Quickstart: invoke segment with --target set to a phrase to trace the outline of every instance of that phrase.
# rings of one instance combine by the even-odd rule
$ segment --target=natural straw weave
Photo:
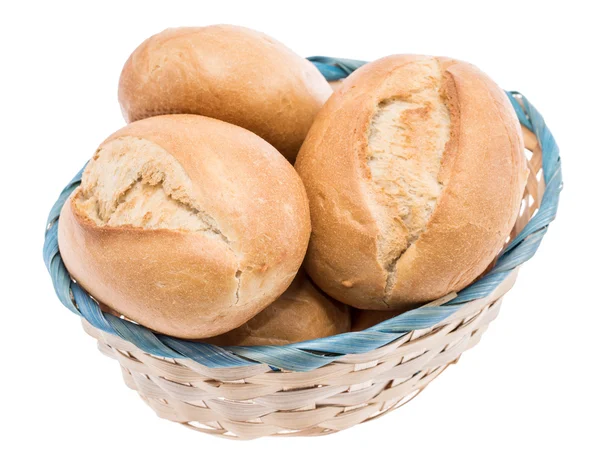
[[[49,215],[44,248],[44,258],[59,298],[70,310],[81,316],[85,330],[98,341],[99,350],[119,361],[126,384],[138,392],[160,417],[181,423],[197,430],[232,438],[249,439],[269,435],[292,436],[308,436],[332,433],[375,418],[409,401],[450,364],[455,363],[463,352],[476,344],[489,323],[497,316],[502,297],[513,285],[519,265],[533,256],[556,213],[562,182],[558,149],[541,116],[525,98],[511,91],[508,95],[522,125],[530,173],[523,198],[521,212],[505,248],[487,274],[462,291],[445,297],[426,306],[400,315],[366,330],[283,346],[221,347],[164,336],[103,310],[69,275],[60,257],[57,241],[57,224],[60,210],[69,195],[80,183],[81,171],[64,190]],[[330,82],[343,78],[365,62],[321,57],[309,58]]]

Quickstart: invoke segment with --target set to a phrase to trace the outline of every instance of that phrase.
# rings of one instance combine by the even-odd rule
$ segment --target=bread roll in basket
[[[119,362],[126,385],[139,393],[143,400],[162,418],[180,423],[199,431],[230,438],[249,439],[265,436],[309,436],[333,433],[375,418],[402,405],[419,393],[465,351],[477,343],[490,322],[497,316],[503,296],[513,285],[519,266],[533,256],[556,213],[562,182],[558,147],[537,110],[520,94],[509,91],[508,96],[522,127],[529,173],[519,215],[508,240],[495,262],[476,282],[416,309],[403,313],[363,330],[293,344],[254,346],[221,346],[171,337],[150,330],[124,318],[106,312],[72,279],[61,258],[57,239],[58,219],[64,203],[81,181],[81,171],[64,189],[49,215],[45,237],[44,258],[59,298],[66,307],[81,317],[85,331],[97,340],[100,351]],[[330,83],[345,78],[365,62],[314,56],[309,59]]]

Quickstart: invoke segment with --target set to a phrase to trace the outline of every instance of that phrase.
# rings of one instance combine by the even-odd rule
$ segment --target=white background
[[[0,102],[2,274],[0,457],[31,457],[42,454],[63,458],[158,457],[179,458],[414,457],[600,457],[597,439],[599,424],[598,367],[600,303],[598,296],[598,184],[600,180],[598,26],[592,1],[544,2],[436,2],[432,1],[288,2],[163,1],[159,2],[2,2],[0,9]],[[409,405],[376,421],[331,436],[312,439],[266,439],[242,443],[213,438],[160,419],[122,382],[118,365],[97,352],[94,341],[83,333],[78,320],[57,301],[41,258],[45,218],[58,193],[106,136],[123,125],[116,94],[119,71],[131,51],[146,37],[170,26],[230,23],[248,26],[272,35],[302,55],[326,55],[371,60],[393,53],[421,53],[450,56],[476,63],[505,89],[519,89],[544,115],[562,150],[565,185],[557,221],[552,225],[536,257],[523,267],[516,285],[506,297],[500,314],[480,343]]]

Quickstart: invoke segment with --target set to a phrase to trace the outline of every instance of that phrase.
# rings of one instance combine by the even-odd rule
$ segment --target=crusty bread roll
[[[246,28],[228,25],[216,25],[205,27],[168,29],[144,41],[132,54],[122,70],[119,86],[119,99],[125,119],[131,121],[162,114],[175,113],[199,114],[223,120],[243,127],[257,134],[277,148],[292,163],[316,115],[331,93],[331,88],[315,66],[269,36]]]
[[[220,345],[278,345],[299,342],[349,332],[351,324],[349,308],[345,305],[340,304],[329,299],[316,289],[301,269],[289,288],[273,303],[257,315],[241,326],[227,333],[205,340],[210,343]]]
[[[111,135],[99,148],[83,173],[82,183],[63,207],[59,223],[59,248],[66,267],[74,278],[99,301],[129,318],[159,332],[182,338],[200,338],[221,334],[243,324],[280,296],[292,281],[302,262],[310,233],[308,202],[302,183],[292,166],[268,143],[245,129],[220,121],[196,115],[166,115],[135,122]]]
[[[359,308],[406,310],[467,286],[483,271],[498,253],[508,236],[518,214],[526,178],[526,169],[519,123],[506,95],[492,80],[472,65],[451,59],[398,54],[367,64],[348,77],[320,111],[299,154],[296,167],[305,184],[309,198],[313,231],[305,265],[310,276],[325,292],[342,302]]]

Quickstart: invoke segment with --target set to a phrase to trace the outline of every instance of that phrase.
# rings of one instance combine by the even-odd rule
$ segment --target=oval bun
[[[227,25],[215,25],[206,27],[168,29],[144,41],[132,54],[122,70],[119,85],[119,99],[125,119],[129,122],[152,116],[173,113],[186,113],[204,115],[232,123],[250,130],[269,142],[292,163],[318,111],[332,92],[326,80],[312,64],[269,36],[243,27]]]
[[[505,243],[518,214],[527,174],[520,126],[507,96],[490,78],[472,65],[451,59],[398,54],[364,65],[346,79],[320,111],[299,154],[296,167],[305,184],[309,198],[313,229],[305,266],[310,276],[320,288],[339,301],[359,308],[403,311],[465,287],[484,271]]]
[[[289,286],[302,262],[310,233],[308,203],[302,183],[292,167],[272,146],[249,131],[221,121],[194,115],[166,115],[135,122],[116,132],[101,145],[83,173],[82,182],[63,207],[59,223],[59,248],[66,267],[74,278],[95,298],[126,317],[159,332],[182,338],[200,338],[218,335],[241,325],[274,301]]]
[[[267,345],[279,345],[299,342],[349,332],[351,323],[349,308],[329,299],[317,290],[301,269],[290,287],[273,303],[245,324],[225,334],[208,339],[206,342],[219,345],[242,345],[246,346]]]

